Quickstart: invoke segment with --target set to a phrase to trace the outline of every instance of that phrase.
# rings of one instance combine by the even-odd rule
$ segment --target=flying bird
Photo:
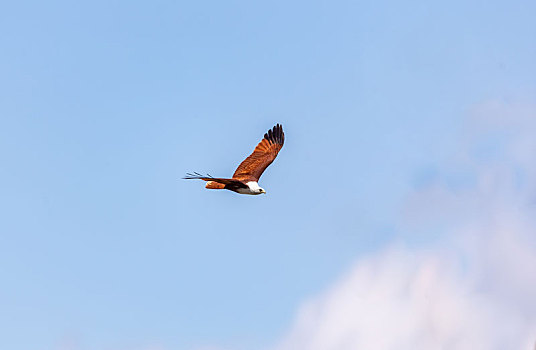
[[[281,125],[278,124],[264,134],[264,137],[255,148],[252,154],[247,157],[238,167],[231,178],[215,178],[209,175],[205,176],[198,173],[188,174],[182,179],[199,179],[207,182],[205,186],[208,189],[227,189],[242,194],[257,195],[267,192],[258,185],[259,178],[265,170],[276,158],[284,143],[284,133]]]

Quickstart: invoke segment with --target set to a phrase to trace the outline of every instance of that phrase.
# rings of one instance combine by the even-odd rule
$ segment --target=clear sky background
[[[485,349],[528,348],[536,338],[536,305],[530,295],[536,295],[535,207],[536,105],[536,3],[532,1],[294,1],[228,1],[94,1],[90,2],[46,1],[3,2],[0,14],[0,348],[57,350],[340,349],[477,349],[483,338],[490,342]],[[244,197],[228,191],[207,191],[201,182],[180,180],[186,172],[196,171],[228,177],[274,124],[284,125],[286,144],[259,182],[268,194]],[[456,310],[482,316],[459,330]],[[436,316],[410,323],[416,313]],[[511,329],[502,332],[506,309]],[[519,257],[510,264],[488,264]],[[408,300],[429,300],[425,306]]]

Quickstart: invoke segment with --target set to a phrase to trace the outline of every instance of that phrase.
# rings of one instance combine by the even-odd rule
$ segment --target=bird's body
[[[261,194],[266,192],[261,188],[256,181],[250,181],[246,182],[237,180],[235,181],[231,181],[227,184],[223,184],[216,181],[211,180],[207,181],[206,188],[209,189],[226,189],[242,194],[256,195]],[[218,180],[233,180],[231,179],[215,179]]]
[[[284,133],[281,125],[278,124],[265,134],[263,139],[256,147],[252,154],[245,159],[237,168],[232,178],[214,178],[211,176],[203,176],[197,173],[189,174],[183,179],[198,179],[207,181],[206,189],[225,189],[233,191],[240,194],[256,195],[266,193],[258,184],[258,180],[266,168],[273,162],[284,143]]]

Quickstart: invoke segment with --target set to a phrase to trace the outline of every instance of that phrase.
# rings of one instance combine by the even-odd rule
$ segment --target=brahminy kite
[[[209,175],[203,176],[198,173],[188,174],[182,179],[199,179],[207,182],[205,187],[208,189],[227,189],[242,194],[256,195],[266,193],[258,184],[259,179],[265,170],[276,158],[284,143],[284,133],[281,125],[277,124],[272,130],[268,130],[264,137],[251,154],[240,164],[231,178],[215,178]]]

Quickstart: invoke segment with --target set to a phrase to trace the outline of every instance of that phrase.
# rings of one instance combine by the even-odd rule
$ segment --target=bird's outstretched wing
[[[272,130],[268,130],[263,139],[256,147],[251,155],[246,158],[238,167],[233,175],[233,179],[237,179],[243,181],[258,181],[264,171],[276,158],[284,143],[284,133],[281,125],[277,124]]]

